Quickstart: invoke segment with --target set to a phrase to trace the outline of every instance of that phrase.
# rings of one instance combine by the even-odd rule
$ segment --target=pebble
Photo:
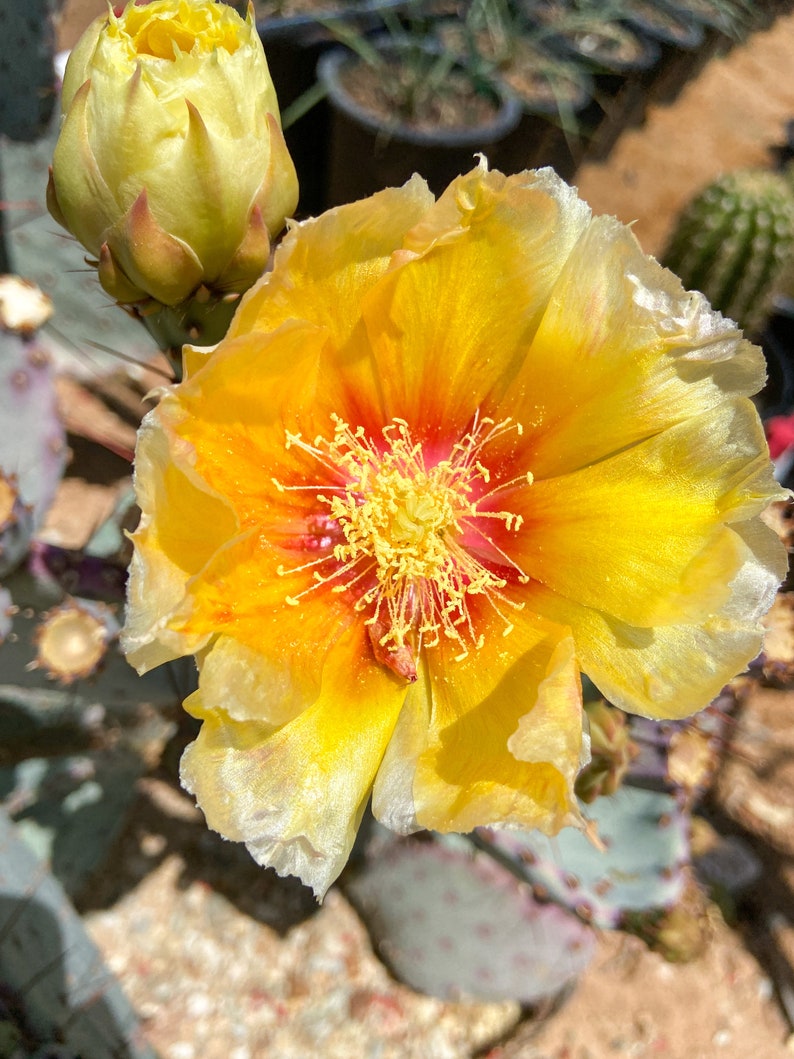
[[[182,1041],[174,1044],[169,1048],[167,1053],[168,1059],[195,1059],[195,1049],[191,1043]]]
[[[207,1015],[213,1011],[214,1007],[213,1001],[207,994],[199,993],[195,993],[187,999],[187,1010],[192,1017],[196,1018]]]

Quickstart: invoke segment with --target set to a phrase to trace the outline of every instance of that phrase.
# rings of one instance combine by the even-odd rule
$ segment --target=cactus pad
[[[25,4],[9,3],[3,5],[3,31],[0,37],[0,132],[14,139],[27,141],[35,138],[43,133],[52,113],[55,102],[55,75],[53,62],[54,36],[51,19],[50,0],[26,0]]]
[[[585,925],[555,906],[535,902],[529,889],[488,858],[469,849],[441,846],[438,841],[403,840],[393,844],[364,867],[346,888],[368,926],[386,962],[398,977],[415,989],[447,999],[471,998],[494,1001],[512,999],[529,1004],[556,996],[585,969],[594,951],[594,935]]]
[[[129,1004],[58,883],[24,843],[4,813],[0,809],[0,978],[9,1001],[24,1017],[26,1035],[31,1046],[60,1042],[61,1050],[50,1054],[87,1057],[125,1056],[129,1059],[154,1059],[154,1054],[143,1039],[139,1024]]]
[[[58,414],[53,370],[48,358],[36,340],[28,311],[35,292],[31,285],[19,282],[17,295],[14,301],[6,288],[0,306],[0,421],[4,425],[0,437],[0,471],[6,481],[12,480],[18,492],[18,501],[32,511],[31,532],[39,526],[53,499],[64,469],[67,453],[64,430]]]
[[[145,770],[145,762],[140,756],[122,746],[98,752],[47,759],[30,757],[13,768],[0,769],[0,798],[17,826],[18,833],[51,869],[53,874],[71,897],[77,896],[94,871],[100,867],[124,824],[135,794],[135,782]]]
[[[686,866],[689,860],[688,819],[672,795],[624,786],[612,796],[599,798],[587,809],[605,849],[601,850],[583,833],[568,827],[551,839],[539,833],[491,829],[478,832],[478,841],[492,844],[495,852],[503,855],[514,871],[532,883],[535,894],[551,900],[576,913],[587,922],[603,928],[620,928],[627,916],[672,907],[683,893]]]

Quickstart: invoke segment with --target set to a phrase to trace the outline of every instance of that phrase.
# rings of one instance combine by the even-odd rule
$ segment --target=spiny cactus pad
[[[54,1053],[82,1058],[124,1056],[128,1059],[156,1059],[144,1040],[135,1015],[61,887],[20,837],[4,812],[0,809],[0,980],[9,999],[24,1018],[26,1036],[31,1047],[57,1041],[65,1051]]]
[[[759,333],[769,309],[771,298],[794,258],[794,182],[789,174],[764,170],[740,170],[721,177],[702,191],[682,213],[662,260],[664,264],[679,275],[687,288],[702,291],[714,307],[752,333]]]
[[[0,470],[6,479],[15,476],[20,501],[32,510],[32,530],[38,527],[53,499],[64,469],[67,453],[64,430],[58,414],[53,372],[50,362],[35,338],[6,329],[0,323],[0,421],[3,425],[0,434]]]
[[[0,646],[0,764],[13,764],[28,757],[81,752],[123,743],[145,757],[162,744],[171,732],[171,723],[164,719],[171,713],[175,714],[182,699],[192,688],[194,674],[192,668],[165,666],[141,677],[127,663],[114,644],[109,645],[97,672],[86,678],[44,686],[39,660],[39,614],[31,607],[28,611],[20,584],[23,579],[18,571],[9,584],[15,600],[25,609],[14,616],[11,632]],[[78,608],[87,610],[92,604],[77,600]]]
[[[8,590],[0,586],[0,646],[3,643],[11,631],[13,622],[13,605],[12,598]]]
[[[396,975],[413,988],[446,999],[469,998],[494,1001],[513,999],[529,1004],[556,996],[585,969],[594,952],[594,935],[584,924],[553,905],[541,905],[533,899],[530,889],[485,856],[468,849],[409,839],[396,842],[364,866],[346,888],[367,924],[384,959]]]
[[[42,134],[53,111],[55,100],[55,76],[53,64],[54,37],[50,0],[27,0],[24,4],[9,3],[3,5],[3,30],[0,41],[0,132],[14,139],[28,141]]]
[[[30,758],[11,768],[0,768],[0,800],[17,826],[18,833],[50,868],[53,874],[71,897],[77,896],[93,872],[102,864],[124,823],[135,794],[135,782],[145,770],[145,761],[123,745],[96,752],[53,758]]]
[[[624,786],[612,796],[599,798],[588,809],[588,816],[595,822],[604,850],[600,850],[584,833],[570,827],[551,839],[539,833],[490,829],[477,832],[478,841],[491,844],[513,870],[532,884],[536,895],[556,902],[595,926],[612,929],[622,926],[627,915],[672,907],[683,893],[686,866],[689,860],[688,819],[670,794]]]
[[[6,476],[0,468],[0,576],[4,576],[18,565],[27,553],[33,532],[33,512],[31,507],[21,501],[16,475]]]

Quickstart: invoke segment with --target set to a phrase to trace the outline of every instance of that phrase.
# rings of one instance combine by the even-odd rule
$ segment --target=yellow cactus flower
[[[246,21],[227,5],[209,0],[156,0],[139,7],[131,0],[119,14],[110,9],[92,23],[69,58],[62,93],[64,120],[55,150],[48,197],[51,213],[96,258],[101,284],[114,299],[127,304],[150,298],[169,307],[183,302],[201,287],[224,293],[245,291],[265,269],[272,240],[297,205],[297,178],[282,135],[276,96],[251,11]]]
[[[759,650],[760,616],[769,606],[785,567],[784,549],[758,516],[778,496],[759,418],[747,396],[764,380],[762,353],[640,249],[627,227],[591,211],[550,169],[505,177],[481,164],[434,200],[421,178],[293,227],[276,254],[274,268],[244,297],[226,338],[211,355],[189,350],[187,380],[169,391],[141,427],[135,480],[143,518],[136,534],[124,647],[141,671],[181,654],[197,654],[200,687],[185,705],[204,724],[183,758],[182,777],[214,829],[246,844],[258,862],[301,877],[321,895],[342,869],[369,797],[376,817],[394,830],[467,831],[480,824],[555,830],[580,821],[573,785],[588,748],[583,732],[580,674],[584,670],[612,703],[652,717],[680,717],[702,707]]]

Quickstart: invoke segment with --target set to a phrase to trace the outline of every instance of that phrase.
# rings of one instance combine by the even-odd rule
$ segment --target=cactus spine
[[[791,173],[751,169],[726,174],[704,189],[683,211],[662,260],[664,264],[679,275],[687,288],[701,291],[715,308],[753,334],[759,334],[769,310],[771,300],[794,256],[794,180]]]

